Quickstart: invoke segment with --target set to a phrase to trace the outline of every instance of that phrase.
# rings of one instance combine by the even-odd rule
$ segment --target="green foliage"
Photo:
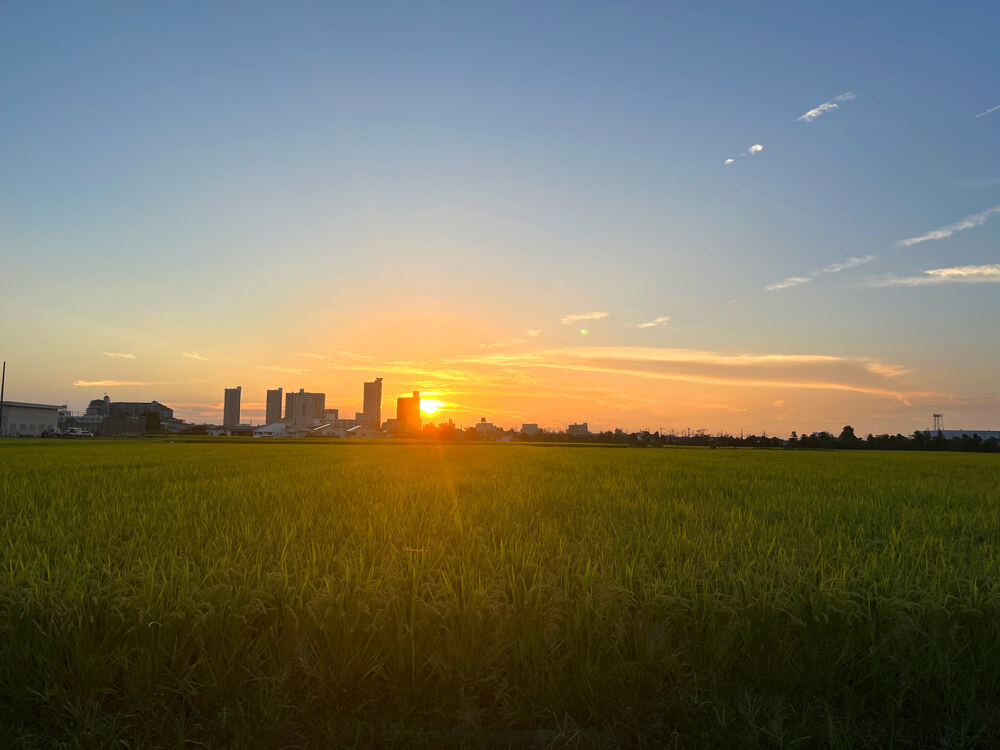
[[[9,441],[0,446],[0,516],[6,542],[0,550],[0,744],[23,746],[232,746],[609,747],[632,746],[974,746],[1000,735],[1000,524],[996,502],[1000,465],[994,456],[967,454],[589,448],[432,444],[34,443]]]

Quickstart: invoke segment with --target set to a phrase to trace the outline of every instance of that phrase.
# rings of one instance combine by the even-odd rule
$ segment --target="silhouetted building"
[[[131,423],[141,423],[145,414],[154,413],[159,417],[160,426],[170,430],[182,429],[183,421],[175,418],[172,409],[155,400],[148,402],[114,402],[106,395],[101,399],[92,399],[83,415],[75,415],[67,410],[60,414],[59,428],[63,430],[74,427],[97,433],[121,435],[129,433]]]
[[[105,417],[110,416],[111,412],[110,407],[110,399],[107,394],[101,399],[97,399],[91,400],[85,412],[85,416],[90,417]]]
[[[291,392],[286,394],[284,419],[286,423],[297,425],[311,425],[322,422],[325,415],[325,393],[310,393],[300,389],[298,393]]]
[[[536,435],[540,433],[539,427],[537,423],[522,423],[521,433],[527,435]]]
[[[982,440],[986,440],[993,438],[1000,440],[1000,431],[995,430],[963,429],[955,430],[941,430],[942,436],[946,439],[960,438],[964,435],[971,437],[979,436]],[[929,433],[931,437],[935,437],[938,433],[933,431]]]
[[[363,424],[376,428],[380,427],[381,421],[382,383],[382,378],[377,378],[373,381],[364,383]]]
[[[267,390],[266,395],[266,410],[265,425],[272,425],[281,422],[282,414],[282,388]]]
[[[325,409],[324,414],[324,420],[328,421],[339,420],[339,411],[338,407],[333,409]]]
[[[399,428],[403,430],[414,431],[420,430],[421,426],[420,407],[420,400],[419,391],[413,391],[413,397],[401,397],[397,398],[397,415],[396,417]]]
[[[233,388],[226,388],[224,402],[223,426],[227,428],[234,428],[240,426],[241,392],[241,386]]]
[[[498,431],[494,424],[487,422],[485,417],[482,417],[480,422],[475,425],[476,432],[481,435],[489,435]]]
[[[570,435],[589,435],[588,423],[586,422],[579,424],[570,424],[566,431]]]
[[[150,402],[115,402],[108,400],[109,416],[116,416],[139,417],[150,412],[156,413],[159,417],[162,424],[174,420],[173,411],[172,409],[154,400]]]

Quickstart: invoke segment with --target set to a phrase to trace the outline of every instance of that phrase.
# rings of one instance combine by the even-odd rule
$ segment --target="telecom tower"
[[[931,416],[933,416],[933,431],[936,435],[936,433],[943,430],[943,414],[936,413]]]

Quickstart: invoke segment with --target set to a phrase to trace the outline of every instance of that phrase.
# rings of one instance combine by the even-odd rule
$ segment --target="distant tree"
[[[931,441],[931,450],[949,450],[949,442],[944,436],[942,431],[938,430],[936,434]]]
[[[839,447],[846,448],[854,448],[861,447],[861,441],[856,435],[852,426],[846,425],[840,434],[837,440]]]

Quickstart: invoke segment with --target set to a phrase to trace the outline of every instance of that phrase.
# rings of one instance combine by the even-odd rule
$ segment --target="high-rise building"
[[[397,422],[400,428],[404,430],[411,430],[415,431],[421,429],[420,404],[420,400],[419,391],[414,391],[412,397],[401,397],[397,398]]]
[[[309,393],[300,388],[298,393],[288,392],[285,397],[285,414],[284,419],[286,423],[295,425],[308,426],[313,423],[323,420],[325,413],[325,393]]]
[[[364,383],[363,420],[366,425],[378,429],[381,425],[382,380],[382,378],[377,377],[374,381]]]
[[[269,425],[277,423],[281,421],[282,407],[282,388],[281,388],[266,391],[266,419],[265,424]]]
[[[224,427],[228,428],[239,427],[240,420],[241,386],[234,387],[225,389],[223,424]]]

